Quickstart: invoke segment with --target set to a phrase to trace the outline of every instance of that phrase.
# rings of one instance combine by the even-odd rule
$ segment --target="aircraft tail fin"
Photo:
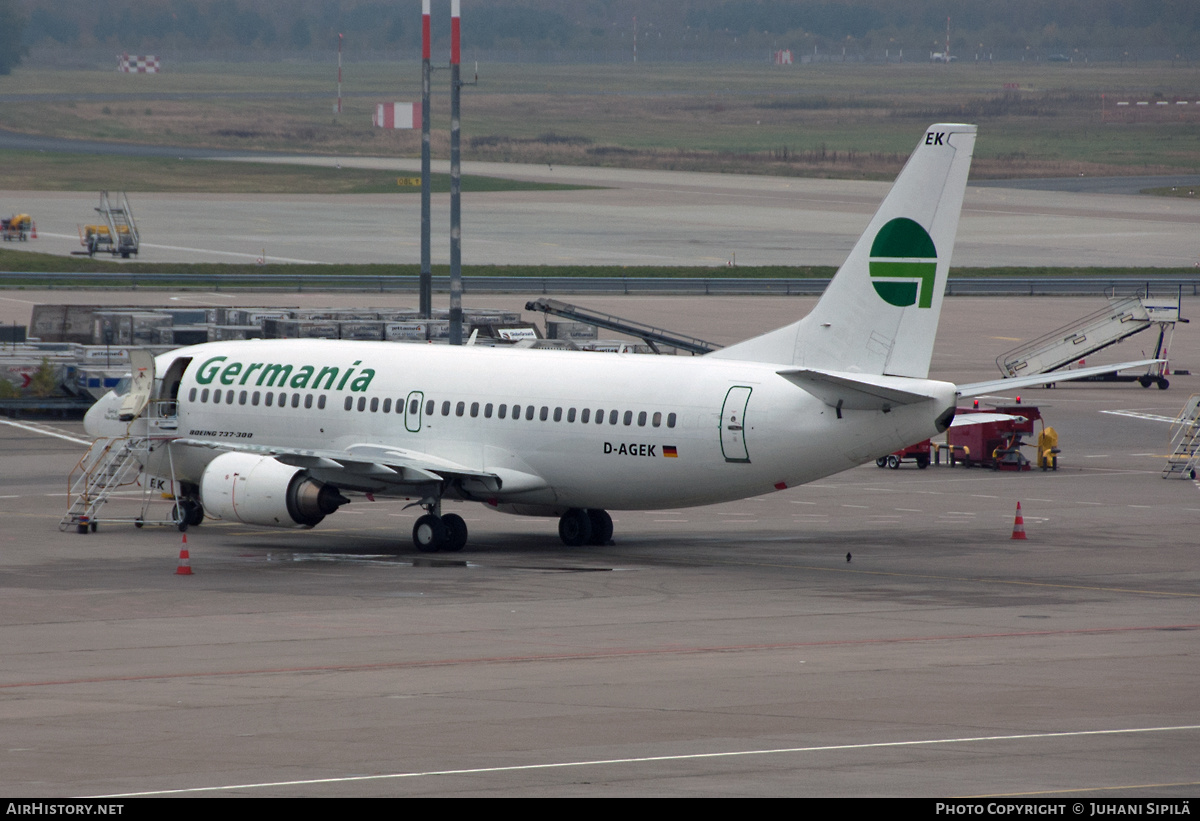
[[[864,232],[810,314],[794,324],[708,355],[715,358],[766,362],[831,371],[926,378],[928,371],[976,135],[976,125],[936,124],[929,127]]]

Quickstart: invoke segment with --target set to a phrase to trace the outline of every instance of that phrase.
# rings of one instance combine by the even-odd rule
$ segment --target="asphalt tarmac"
[[[693,265],[697,266],[840,265],[889,188],[889,183],[466,162],[462,173],[591,186],[584,190],[475,193],[463,196],[463,265]],[[140,262],[292,262],[420,264],[420,196],[416,188],[407,194],[342,196],[175,194],[136,193],[129,197],[142,237]],[[955,266],[1085,266],[1190,267],[1200,262],[1200,199],[1020,189],[969,185],[954,252]],[[0,192],[0,213],[31,213],[40,236],[28,249],[65,256],[81,249],[78,226],[96,221],[96,192]],[[245,161],[383,168],[408,177],[419,171],[419,161],[362,158],[252,156]],[[431,206],[433,264],[449,264],[449,195],[436,195]],[[434,171],[448,172],[448,163],[437,162]]]
[[[187,532],[193,576],[175,575],[182,536],[172,528],[106,524],[88,536],[58,530],[68,476],[85,445],[32,432],[29,426],[82,439],[78,422],[0,424],[0,659],[0,791],[11,795],[398,796],[929,796],[1128,800],[1137,796],[1194,797],[1200,784],[1200,710],[1196,696],[1200,577],[1196,558],[1200,489],[1193,480],[1162,480],[1169,424],[1200,379],[1174,374],[1167,392],[1128,384],[1067,386],[1021,392],[1061,434],[1060,469],[1014,473],[936,466],[883,471],[871,464],[806,486],[734,504],[651,512],[614,512],[614,545],[568,550],[557,539],[554,521],[503,516],[477,506],[455,505],[472,530],[466,553],[428,558],[409,546],[413,510],[359,498],[312,531],[276,531],[208,522]],[[947,299],[932,374],[957,381],[994,379],[996,354],[1103,304],[1096,299]],[[612,298],[594,306],[723,342],[748,336],[806,312],[811,299]],[[1181,325],[1172,346],[1173,367],[1200,371],[1200,337]],[[242,296],[242,303],[352,304],[357,295]],[[59,295],[9,292],[0,306],[13,313]],[[179,297],[139,292],[71,295],[100,302]],[[1137,359],[1148,343],[1135,336],[1109,355]],[[1021,501],[1027,541],[1011,540],[1017,503]],[[136,488],[108,512],[139,511]],[[187,300],[230,300],[229,295],[189,293]],[[522,296],[486,301],[519,308]]]

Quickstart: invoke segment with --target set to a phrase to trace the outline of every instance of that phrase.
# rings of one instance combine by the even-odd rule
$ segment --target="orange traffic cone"
[[[1026,540],[1027,538],[1025,531],[1020,501],[1017,505],[1013,530],[1011,540]]]
[[[31,239],[37,239],[38,237],[36,226],[36,222],[33,220],[32,225]]]
[[[192,575],[192,570],[190,566],[190,558],[187,546],[187,538],[185,532],[182,538],[182,547],[179,556],[179,563],[176,571],[176,575]]]

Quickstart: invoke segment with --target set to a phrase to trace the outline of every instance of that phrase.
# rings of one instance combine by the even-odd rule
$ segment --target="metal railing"
[[[338,291],[416,293],[419,289],[418,275],[298,274],[250,274],[84,273],[0,272],[0,288],[25,287],[45,288],[180,289],[305,292]],[[822,294],[830,279],[824,278],[639,277],[465,276],[464,293],[487,294],[596,294],[785,295],[809,296]],[[987,295],[1061,295],[1130,294],[1182,290],[1182,294],[1200,295],[1200,273],[1195,275],[1129,276],[1076,276],[950,277],[945,291],[948,296]],[[442,294],[449,291],[449,276],[434,276],[433,288]]]

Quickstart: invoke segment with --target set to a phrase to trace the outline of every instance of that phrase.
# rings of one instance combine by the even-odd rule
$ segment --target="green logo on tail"
[[[936,249],[928,232],[916,222],[907,218],[897,218],[886,223],[876,236],[871,248],[869,264],[869,273],[875,291],[889,304],[899,307],[904,307],[916,304],[918,308],[930,308],[932,304],[936,266]]]

